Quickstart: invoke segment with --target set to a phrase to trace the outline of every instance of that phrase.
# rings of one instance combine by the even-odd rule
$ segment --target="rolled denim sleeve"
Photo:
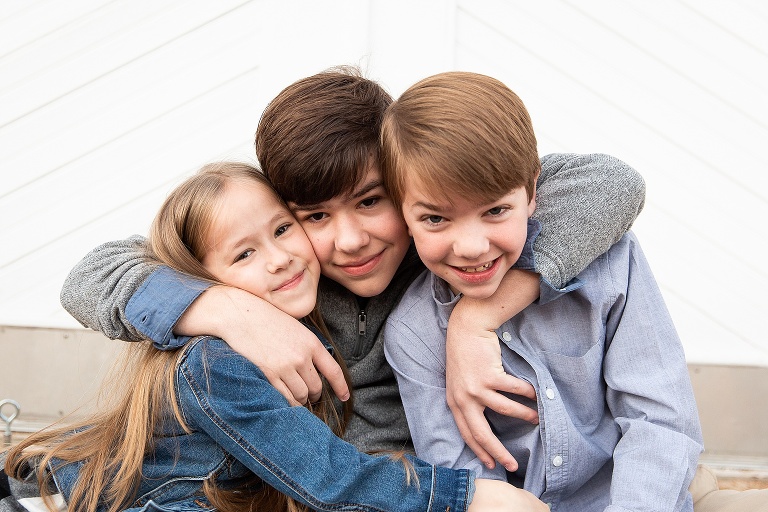
[[[645,183],[638,172],[620,160],[605,154],[552,154],[541,157],[542,168],[537,187],[537,203],[533,217],[542,223],[542,231],[534,242],[535,269],[542,277],[545,286],[557,290],[563,289],[576,276],[601,254],[605,252],[627,232],[643,208],[645,197]]]
[[[184,344],[188,338],[174,336],[172,330],[175,324],[189,306],[210,283],[176,272],[151,260],[148,256],[145,237],[135,235],[127,239],[109,242],[98,246],[86,255],[70,272],[62,288],[60,299],[64,308],[84,326],[101,332],[110,338],[128,341],[153,340],[158,348],[174,348]]]
[[[182,315],[197,297],[211,285],[209,282],[197,279],[164,266],[159,266],[142,284],[129,300],[125,310],[125,315],[129,323],[146,338],[154,341],[156,347],[162,350],[178,348],[186,343],[191,337],[174,335],[173,328]]]
[[[271,386],[258,368],[217,339],[205,338],[193,341],[178,368],[178,390],[180,404],[185,418],[191,428],[205,432],[226,451],[270,485],[316,510],[399,511],[465,511],[474,493],[474,476],[469,470],[453,470],[435,466],[409,456],[415,477],[408,478],[405,465],[387,455],[373,456],[361,453],[353,446],[334,435],[329,428],[305,407],[293,407]]]

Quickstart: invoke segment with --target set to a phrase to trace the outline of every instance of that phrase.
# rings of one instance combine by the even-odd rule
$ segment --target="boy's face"
[[[382,293],[390,283],[410,244],[410,239],[406,226],[384,188],[378,166],[372,163],[365,177],[352,192],[315,205],[289,205],[306,232],[320,262],[322,273],[360,297],[371,297]]]
[[[496,291],[506,273],[519,258],[527,238],[527,221],[535,207],[535,198],[529,202],[525,187],[515,188],[495,202],[480,205],[456,196],[449,202],[434,199],[434,194],[428,194],[418,182],[408,179],[405,184],[405,193],[402,206],[404,217],[421,258],[429,270],[447,282],[453,292],[473,298],[487,298]]]

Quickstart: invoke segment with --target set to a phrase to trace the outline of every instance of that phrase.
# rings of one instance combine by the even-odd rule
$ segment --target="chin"
[[[462,296],[478,300],[486,299],[490,297],[495,293],[499,286],[489,287],[491,286],[475,287],[457,286],[453,286],[454,289],[459,291],[462,295]]]
[[[278,308],[287,314],[297,319],[301,319],[307,316],[313,311],[314,307],[314,302],[311,304],[304,305],[292,303],[288,307],[282,308]]]
[[[385,285],[378,282],[354,282],[347,285],[341,284],[356,296],[367,298],[377,296],[385,291],[388,284],[388,281]]]

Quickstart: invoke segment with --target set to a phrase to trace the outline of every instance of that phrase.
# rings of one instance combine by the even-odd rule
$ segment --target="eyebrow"
[[[238,248],[242,245],[246,245],[250,239],[252,235],[247,235],[237,240],[234,244],[230,245],[228,250],[233,251]],[[282,211],[278,211],[269,221],[269,224],[271,224],[283,217],[290,220],[294,220],[293,215],[286,215],[286,213]]]
[[[415,207],[419,207],[423,208],[427,210],[438,211],[445,211],[450,209],[450,207],[445,205],[440,206],[422,201],[417,201],[411,205],[411,209]]]
[[[383,182],[380,180],[372,180],[359,189],[343,197],[346,200],[357,199],[369,193],[375,189],[383,186]],[[320,210],[324,209],[325,203],[321,202],[322,203],[307,204],[297,205],[290,209],[294,212]]]

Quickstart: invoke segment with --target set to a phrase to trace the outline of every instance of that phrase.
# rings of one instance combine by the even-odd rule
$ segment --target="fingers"
[[[321,345],[321,349],[313,354],[313,362],[316,367],[318,372],[322,374],[338,398],[342,401],[347,401],[350,397],[350,391],[342,370],[338,363],[330,353]]]
[[[481,410],[471,410],[461,418],[467,429],[466,436],[464,431],[459,427],[463,437],[466,443],[487,467],[492,469],[497,461],[504,466],[506,470],[512,472],[518,470],[518,463],[492,431],[488,422]]]
[[[498,393],[488,395],[485,401],[486,406],[498,413],[503,415],[520,419],[533,424],[538,424],[538,415],[537,411],[531,408],[502,395]]]
[[[313,364],[308,364],[310,365],[302,367],[297,370],[297,375],[299,378],[295,384],[295,388],[290,388],[294,391],[300,391],[305,394],[303,404],[308,402],[315,402],[320,399],[322,392],[322,381]],[[301,397],[294,395],[297,400]]]
[[[534,387],[528,382],[505,373],[503,373],[498,375],[494,384],[494,388],[500,391],[504,391],[512,394],[524,396],[533,400],[536,400],[536,393]]]
[[[308,398],[308,389],[304,385],[302,389],[303,380],[296,373],[296,379],[284,379],[282,380],[276,377],[273,372],[265,371],[263,372],[269,381],[282,396],[285,397],[291,406],[300,406],[306,403]]]
[[[472,432],[462,414],[458,411],[454,411],[454,419],[459,429],[461,435],[467,445],[484,465],[490,469],[495,468],[495,460],[488,452],[483,449],[482,445],[477,442],[472,435]]]

